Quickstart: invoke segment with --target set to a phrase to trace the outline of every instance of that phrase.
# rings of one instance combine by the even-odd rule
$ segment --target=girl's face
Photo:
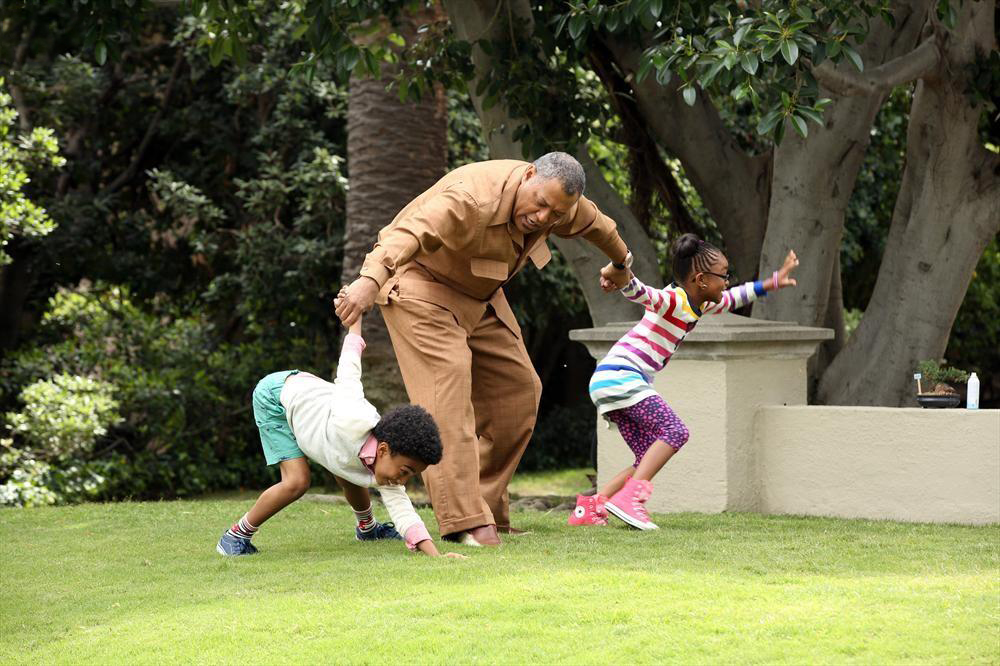
[[[707,271],[696,273],[696,282],[706,302],[720,303],[723,292],[729,287],[731,276],[729,272],[729,263],[727,258],[722,254],[711,263]]]

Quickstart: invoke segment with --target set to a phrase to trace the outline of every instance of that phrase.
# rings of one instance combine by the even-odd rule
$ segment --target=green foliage
[[[1000,373],[1000,328],[997,324],[1000,320],[1000,240],[994,238],[985,250],[974,271],[966,294],[955,320],[945,357],[950,364],[976,371],[983,377]],[[1000,396],[990,395],[983,398],[996,400]]]
[[[12,104],[12,99],[5,89],[4,77],[0,77],[0,267],[12,261],[5,248],[15,236],[39,238],[51,233],[55,226],[47,211],[29,198],[24,190],[30,182],[29,171],[53,167],[58,168],[65,164],[65,159],[59,155],[58,143],[52,130],[44,127],[35,127],[26,135],[19,136],[13,129],[18,115]]]
[[[8,387],[26,385],[46,387],[46,394],[24,393],[26,418],[11,418],[16,448],[33,456],[49,430],[62,437],[49,447],[72,454],[67,456],[40,455],[54,470],[41,478],[56,488],[67,486],[83,470],[102,470],[103,483],[94,494],[99,497],[188,495],[219,487],[267,483],[271,474],[262,464],[249,403],[249,391],[263,373],[293,364],[305,354],[300,341],[292,340],[271,348],[260,343],[222,344],[206,318],[149,313],[134,305],[124,287],[99,286],[60,291],[50,302],[37,345],[16,354],[3,370],[4,384]],[[100,379],[97,385],[113,391],[121,419],[111,419],[105,402],[89,421],[79,412],[85,407],[53,392],[45,378],[65,375],[88,375]],[[41,418],[27,418],[35,414],[50,415],[51,425]],[[99,427],[114,424],[106,433]]]
[[[693,106],[701,89],[720,96],[730,96],[736,102],[749,101],[758,116],[757,132],[780,142],[788,125],[805,138],[809,120],[821,125],[823,110],[832,100],[819,96],[819,87],[810,69],[828,59],[835,63],[848,60],[861,72],[865,66],[855,46],[866,37],[872,17],[893,18],[887,2],[799,2],[791,4],[774,0],[759,3],[733,2],[667,3],[645,0],[606,3],[595,0],[574,0],[567,11],[554,17],[557,35],[565,29],[575,48],[586,50],[590,31],[599,31],[641,41],[647,35],[653,35],[636,75],[639,81],[652,74],[665,87],[675,75],[685,103]]]
[[[954,383],[966,382],[970,373],[956,368],[943,365],[941,361],[933,360],[920,361],[915,372],[922,374],[922,379],[929,382]]]
[[[7,425],[15,437],[23,439],[28,449],[41,459],[56,460],[75,454],[84,454],[91,451],[96,441],[107,433],[108,427],[119,421],[118,402],[113,398],[114,386],[105,382],[81,376],[56,374],[51,379],[36,381],[22,390],[19,399],[25,406],[21,412],[8,412],[5,417]]]
[[[567,467],[583,467],[593,464],[592,456],[595,439],[595,410],[589,402],[571,406],[554,406],[537,424],[530,443],[518,467],[518,471],[531,471],[549,469],[561,469]]]

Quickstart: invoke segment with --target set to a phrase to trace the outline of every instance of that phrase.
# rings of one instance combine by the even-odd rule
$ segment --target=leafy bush
[[[41,458],[55,460],[76,454],[88,453],[98,439],[106,434],[108,427],[119,420],[117,402],[113,397],[114,387],[108,383],[80,376],[57,374],[50,380],[37,381],[24,389],[19,398],[25,405],[24,411],[6,414],[6,423],[15,436],[23,438],[28,448]]]
[[[518,471],[531,471],[589,466],[593,463],[592,456],[596,440],[596,411],[592,405],[588,403],[569,407],[555,406],[536,425],[532,438],[518,467]]]
[[[133,305],[126,288],[98,284],[60,291],[51,300],[39,333],[39,345],[14,355],[0,376],[4,387],[30,386],[20,395],[25,407],[9,419],[14,437],[13,447],[22,461],[39,460],[50,467],[31,466],[31,483],[57,491],[57,499],[185,496],[223,487],[260,486],[273,481],[273,472],[263,465],[248,396],[256,381],[269,371],[301,365],[297,362],[315,353],[308,341],[289,337],[276,346],[253,342],[233,344],[220,341],[212,324],[203,317],[148,312]],[[118,417],[113,417],[107,401],[95,401],[96,385],[113,394]],[[61,455],[36,454],[42,440]],[[91,377],[73,384],[63,376]],[[56,397],[74,386],[78,395]],[[65,400],[62,409],[44,407]],[[98,486],[88,482],[100,475]]]

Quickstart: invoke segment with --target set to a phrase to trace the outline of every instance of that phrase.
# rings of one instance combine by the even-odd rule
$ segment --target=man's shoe
[[[629,477],[623,487],[605,503],[605,507],[609,513],[619,518],[631,526],[641,530],[652,530],[659,529],[657,525],[651,522],[644,505],[651,493],[653,487],[649,481],[639,480]]]
[[[395,530],[393,522],[377,523],[372,529],[363,532],[356,526],[356,540],[361,541],[370,541],[388,539],[394,539],[401,540],[404,538]]]
[[[218,553],[224,556],[231,556],[252,555],[258,553],[258,549],[251,543],[250,539],[242,538],[234,536],[227,531],[223,534],[218,543],[216,549]]]
[[[445,540],[475,547],[486,546],[500,546],[501,542],[495,525],[489,524],[450,534],[441,537]]]
[[[580,526],[589,525],[604,526],[608,524],[605,504],[607,500],[603,495],[598,494],[591,496],[578,495],[576,506],[569,516],[567,523],[571,526]]]

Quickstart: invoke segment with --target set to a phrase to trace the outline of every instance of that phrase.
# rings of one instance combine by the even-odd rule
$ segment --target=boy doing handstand
[[[396,408],[381,416],[365,398],[361,381],[361,354],[365,347],[360,320],[352,326],[344,341],[335,381],[331,383],[308,373],[292,370],[273,373],[260,380],[253,393],[253,410],[267,464],[280,466],[281,480],[263,492],[251,509],[220,537],[216,551],[225,556],[251,555],[259,552],[250,540],[265,521],[302,496],[310,486],[310,473],[307,458],[319,463],[335,476],[356,516],[356,536],[357,540],[404,539],[408,548],[432,556],[441,555],[407,495],[404,483],[441,459],[442,449],[438,428],[429,413],[414,404]],[[373,515],[368,487],[376,485],[393,522],[380,525]],[[454,553],[445,553],[445,557],[465,557]]]

